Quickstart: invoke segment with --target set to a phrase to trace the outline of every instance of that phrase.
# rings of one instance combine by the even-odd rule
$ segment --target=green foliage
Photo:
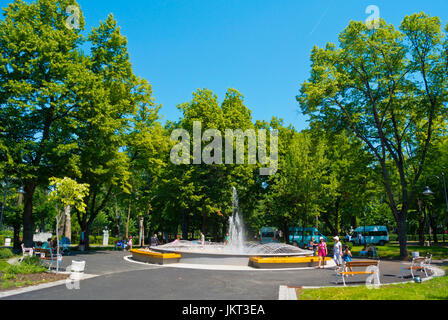
[[[3,272],[4,279],[12,279],[15,275],[22,274],[31,274],[47,272],[47,268],[41,265],[40,264],[40,259],[36,257],[29,257],[28,259],[24,259],[21,263],[10,264],[5,261],[0,261],[0,270],[2,274]]]
[[[50,201],[59,202],[61,203],[63,207],[69,206],[73,207],[80,212],[85,212],[85,208],[86,206],[83,200],[89,193],[89,184],[79,184],[75,181],[67,177],[61,179],[53,177],[50,180],[50,187],[54,187],[54,190],[50,192],[49,197]]]
[[[73,235],[85,234],[87,242],[102,244],[102,230],[106,227],[117,237],[138,236],[139,222],[143,221],[144,236],[159,230],[190,237],[202,230],[217,241],[224,235],[232,208],[232,187],[236,187],[247,228],[253,233],[268,225],[277,226],[286,234],[289,226],[316,226],[327,235],[341,234],[362,223],[383,224],[398,230],[402,252],[405,256],[406,231],[422,231],[424,213],[428,212],[434,231],[446,222],[442,183],[433,178],[448,168],[448,144],[446,128],[448,39],[444,38],[440,19],[421,13],[405,17],[398,29],[382,20],[378,30],[369,30],[364,23],[352,21],[340,34],[339,43],[312,49],[310,78],[302,85],[298,99],[303,112],[311,118],[310,128],[301,132],[274,117],[271,121],[254,121],[243,95],[235,89],[228,89],[222,102],[210,89],[197,89],[189,101],[178,105],[182,115],[179,121],[162,124],[150,83],[134,73],[125,37],[112,14],[89,32],[85,32],[82,11],[79,29],[66,28],[67,6],[78,4],[73,0],[15,0],[5,8],[0,26],[0,176],[3,181],[9,176],[14,182],[7,194],[4,223],[20,231],[23,224],[23,241],[31,243],[35,225],[52,231],[60,208],[70,205],[73,209]],[[202,131],[215,128],[223,133],[228,129],[279,130],[279,167],[276,176],[260,176],[259,169],[266,166],[259,163],[249,163],[248,144],[244,146],[246,164],[224,164],[227,155],[216,156],[213,164],[177,165],[170,162],[170,150],[177,143],[169,138],[174,129],[185,129],[192,138],[194,121],[201,121]],[[428,180],[435,194],[432,198],[422,199],[421,192]],[[18,180],[25,187],[24,202],[17,200]],[[202,151],[212,142],[200,140]],[[236,155],[237,145],[233,144],[232,152]],[[266,146],[272,145],[268,136]]]
[[[0,248],[0,259],[8,259],[14,256],[14,254],[10,249],[6,248],[2,248],[1,250]]]
[[[314,47],[311,54],[312,65],[310,78],[302,86],[298,100],[304,113],[310,116],[315,126],[331,132],[340,131],[343,127],[349,128],[375,160],[389,205],[397,224],[403,257],[407,255],[406,244],[406,222],[407,213],[415,198],[417,189],[413,189],[421,175],[433,136],[439,135],[446,124],[447,81],[446,54],[447,43],[441,30],[440,19],[420,13],[404,17],[399,31],[381,19],[379,30],[371,30],[364,23],[352,21],[339,36],[339,49],[335,44],[329,43],[323,48]]]

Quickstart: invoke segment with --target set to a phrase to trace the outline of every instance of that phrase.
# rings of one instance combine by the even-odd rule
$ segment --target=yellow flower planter
[[[249,263],[251,267],[258,268],[288,268],[305,267],[309,267],[318,266],[319,257],[258,257],[254,256],[249,259]],[[327,257],[325,259],[326,262],[331,260],[331,258]]]
[[[162,265],[175,263],[179,263],[180,259],[181,259],[181,255],[176,253],[161,253],[152,251],[137,249],[133,249],[129,252],[131,252],[133,259],[137,261],[142,262]]]

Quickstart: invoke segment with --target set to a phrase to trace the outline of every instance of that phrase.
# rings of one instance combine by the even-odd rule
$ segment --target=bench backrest
[[[432,255],[429,255],[425,257],[417,257],[413,258],[412,263],[413,264],[431,264]]]
[[[52,249],[36,248],[36,253],[41,253],[45,254],[45,257],[51,257],[52,253]]]

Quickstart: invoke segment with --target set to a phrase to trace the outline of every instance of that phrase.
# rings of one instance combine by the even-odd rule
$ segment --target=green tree
[[[74,93],[83,85],[79,81],[79,75],[84,72],[80,54],[76,49],[81,42],[81,32],[84,26],[84,21],[81,14],[78,29],[70,29],[66,27],[65,22],[69,15],[66,11],[67,6],[77,5],[75,0],[37,0],[30,3],[20,0],[16,0],[8,5],[3,12],[4,19],[0,22],[0,126],[2,132],[2,145],[7,148],[10,165],[7,174],[16,176],[23,184],[25,189],[23,219],[23,233],[25,245],[31,247],[33,240],[33,196],[37,187],[47,182],[52,170],[57,171],[58,167],[52,167],[50,153],[55,158],[67,160],[70,156],[70,142],[72,142],[68,129],[74,125],[73,118],[79,107]]]
[[[85,212],[77,212],[77,218],[86,241],[85,246],[89,247],[90,227],[100,212],[106,209],[108,202],[112,200],[113,195],[121,192],[135,196],[132,184],[137,178],[132,177],[132,162],[138,158],[137,150],[140,144],[148,141],[135,141],[144,138],[144,134],[151,135],[151,128],[158,117],[157,113],[160,107],[155,105],[150,84],[145,80],[138,77],[133,73],[127,46],[127,40],[121,33],[116,21],[110,14],[106,21],[100,23],[99,28],[94,28],[88,38],[92,45],[90,55],[88,59],[89,74],[92,80],[88,91],[79,93],[78,98],[86,103],[79,118],[80,123],[74,132],[77,137],[77,144],[73,153],[76,158],[71,168],[73,176],[78,176],[79,180],[90,185],[90,194],[85,198],[86,208]],[[147,126],[147,131],[143,132],[143,126]]]
[[[446,100],[446,42],[444,42],[440,19],[422,13],[404,17],[399,31],[381,19],[379,29],[369,29],[364,23],[352,21],[339,37],[340,47],[330,43],[324,48],[315,47],[311,54],[312,66],[310,79],[303,84],[298,98],[303,112],[311,116],[312,121],[319,122],[323,128],[347,127],[362,141],[381,169],[382,180],[389,205],[396,222],[400,245],[400,255],[404,258],[408,256],[406,223],[407,213],[415,196],[415,186],[421,175],[431,140],[436,131],[440,129]]]
[[[79,212],[85,212],[86,206],[84,202],[84,198],[89,194],[89,184],[78,184],[76,181],[66,177],[62,179],[53,177],[50,180],[50,187],[54,189],[50,192],[49,197],[50,201],[54,201],[56,205],[56,225],[57,247],[57,255],[59,255],[59,224],[62,218],[62,216],[65,212],[61,209],[68,207],[73,207]],[[57,263],[57,271],[59,265]]]

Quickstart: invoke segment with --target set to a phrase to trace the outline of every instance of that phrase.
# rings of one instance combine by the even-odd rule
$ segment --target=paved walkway
[[[39,300],[43,299],[60,300],[76,300],[83,299],[108,300],[112,299],[153,300],[278,300],[280,286],[335,286],[334,269],[280,270],[253,270],[249,271],[219,270],[203,270],[158,266],[133,263],[127,261],[123,258],[129,255],[129,252],[103,251],[64,257],[63,267],[69,265],[72,260],[86,260],[86,273],[99,276],[81,281],[79,290],[68,290],[65,285],[61,285],[7,297],[3,299],[22,300]],[[380,266],[382,283],[402,282],[400,274],[400,262],[390,261],[382,261]],[[356,276],[348,278],[349,283],[358,285],[365,283],[366,276]]]

